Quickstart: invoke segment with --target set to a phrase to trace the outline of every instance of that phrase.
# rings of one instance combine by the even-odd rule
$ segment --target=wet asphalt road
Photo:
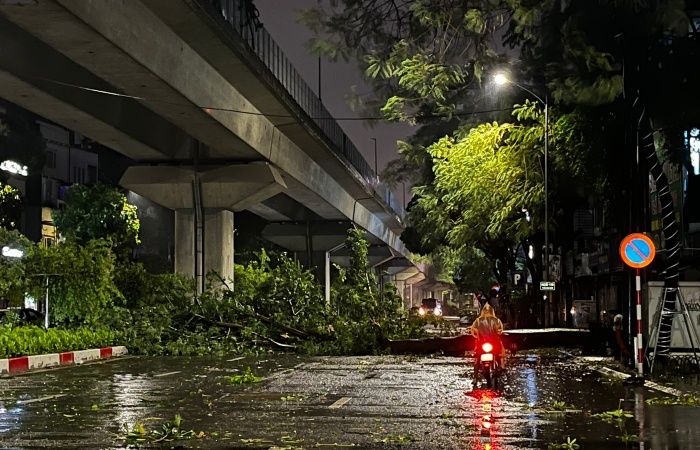
[[[576,438],[582,449],[700,449],[700,408],[681,406],[645,406],[644,399],[663,395],[643,388],[629,388],[600,376],[587,363],[535,355],[511,357],[502,392],[471,388],[471,359],[441,357],[425,358],[389,356],[322,358],[281,357],[243,358],[131,358],[15,377],[0,379],[0,448],[17,449],[60,448],[124,448],[123,425],[141,421],[151,428],[179,413],[184,420],[184,428],[202,432],[204,437],[161,444],[155,448],[195,448],[218,449],[257,448],[335,448],[478,449],[487,450],[546,449],[549,443],[560,443]],[[621,427],[602,422],[590,414],[616,409],[619,405],[634,415]],[[225,379],[248,367],[266,378],[260,383],[236,386]],[[483,415],[494,417],[489,440],[481,432]],[[624,434],[634,441],[633,434],[642,436],[644,443],[621,441]]]

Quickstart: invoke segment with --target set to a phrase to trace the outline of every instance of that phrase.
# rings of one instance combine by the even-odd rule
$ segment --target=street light
[[[501,86],[506,84],[510,82],[509,81],[506,75],[502,73],[496,73],[494,76],[494,81],[497,85]]]
[[[509,79],[505,73],[500,72],[494,75],[493,80],[496,85],[501,86],[508,84],[513,85],[530,94],[543,104],[544,108],[544,133],[545,137],[544,150],[544,178],[545,200],[545,225],[544,229],[545,233],[545,281],[549,281],[550,270],[549,263],[549,221],[548,198],[548,142],[549,138],[548,123],[548,103],[546,93],[546,89],[544,99],[528,88]]]

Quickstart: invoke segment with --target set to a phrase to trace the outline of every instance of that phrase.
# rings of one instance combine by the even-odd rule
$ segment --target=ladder
[[[680,315],[683,319],[687,336],[692,350],[696,365],[700,366],[700,360],[697,353],[700,349],[700,340],[694,327],[691,320],[688,308],[681,290],[678,286],[674,288],[664,288],[663,295],[659,302],[654,319],[654,326],[645,352],[648,356],[652,342],[654,343],[653,348],[653,354],[649,357],[650,361],[650,374],[653,374],[654,364],[657,358],[658,347],[657,343],[659,336],[663,317]],[[673,310],[664,310],[665,301],[668,293],[676,290],[676,304]]]

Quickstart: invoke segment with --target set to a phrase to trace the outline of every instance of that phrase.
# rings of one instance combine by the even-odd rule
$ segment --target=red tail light
[[[493,348],[493,346],[491,343],[485,342],[487,343],[482,344],[482,350],[487,353],[488,353],[492,352]]]

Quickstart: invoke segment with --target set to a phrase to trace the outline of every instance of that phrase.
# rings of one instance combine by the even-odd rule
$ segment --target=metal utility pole
[[[375,138],[370,138],[374,143],[374,166],[375,176],[377,180],[379,179],[378,168],[377,148],[377,139]]]
[[[320,54],[318,57],[318,96],[322,104],[322,62]]]
[[[544,107],[544,136],[545,140],[544,145],[544,170],[545,210],[544,214],[545,218],[545,225],[544,229],[545,235],[545,281],[549,281],[550,276],[549,253],[549,218],[548,195],[548,142],[549,138],[548,123],[548,100],[545,92]]]
[[[539,101],[544,107],[544,189],[545,193],[544,206],[544,236],[545,240],[544,263],[544,281],[550,281],[549,246],[549,213],[548,190],[548,143],[549,139],[548,116],[548,99],[545,85],[544,99],[530,89],[509,79],[504,73],[497,73],[494,77],[494,82],[498,85],[510,84],[515,86],[531,95]],[[542,325],[544,325],[546,320],[545,305],[540,304]]]

